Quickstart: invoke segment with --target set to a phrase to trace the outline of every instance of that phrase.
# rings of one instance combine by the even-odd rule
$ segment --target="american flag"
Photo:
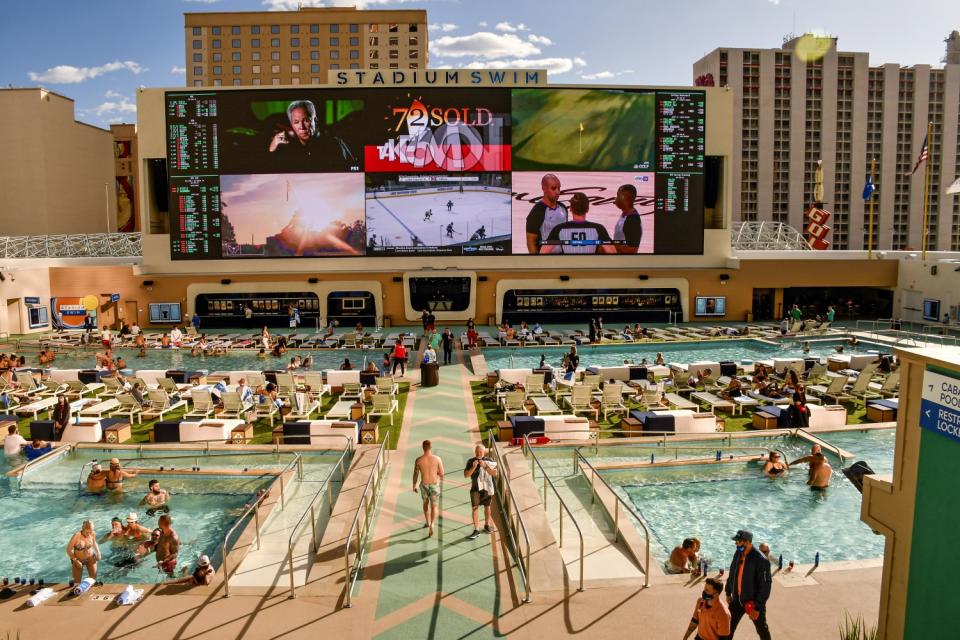
[[[919,154],[918,158],[913,168],[910,172],[903,174],[906,176],[912,176],[918,169],[922,163],[928,160],[929,156],[928,136],[925,136],[922,147]]]

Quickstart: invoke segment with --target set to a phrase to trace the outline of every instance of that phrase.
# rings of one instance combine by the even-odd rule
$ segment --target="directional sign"
[[[960,442],[960,375],[953,377],[927,370],[924,374],[921,402],[920,426]]]

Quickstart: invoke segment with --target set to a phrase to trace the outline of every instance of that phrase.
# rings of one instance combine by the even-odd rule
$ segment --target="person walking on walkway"
[[[697,601],[691,620],[683,640],[687,640],[695,630],[697,640],[720,640],[730,637],[731,632],[730,621],[730,614],[720,598],[724,588],[723,582],[715,578],[706,578],[701,596]]]
[[[740,621],[745,613],[751,619],[761,640],[770,640],[771,636],[766,619],[766,605],[771,589],[771,574],[770,563],[753,545],[753,534],[746,530],[739,530],[732,539],[738,545],[730,567],[730,572],[725,589],[731,617],[730,636],[732,638]]]
[[[474,529],[468,539],[475,540],[481,532],[479,525],[479,507],[483,505],[485,526],[482,531],[488,534],[493,533],[491,501],[495,491],[494,480],[498,472],[494,460],[486,455],[486,449],[481,443],[475,446],[475,457],[468,460],[464,473],[464,477],[471,477],[470,495],[472,510],[472,517]]]
[[[445,329],[441,337],[441,341],[443,352],[443,365],[452,364],[452,355],[454,338],[450,328],[445,328]]]
[[[432,537],[438,513],[438,505],[441,489],[441,483],[445,472],[441,458],[432,452],[432,444],[430,440],[424,440],[422,444],[423,454],[415,460],[412,484],[412,491],[417,492],[419,479],[419,491],[423,504],[423,510],[425,521],[425,526],[428,530],[428,537]]]

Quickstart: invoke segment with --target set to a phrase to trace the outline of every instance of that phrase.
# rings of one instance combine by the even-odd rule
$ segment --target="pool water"
[[[812,563],[818,551],[822,562],[875,558],[883,555],[884,539],[860,521],[861,495],[841,472],[839,459],[828,453],[833,471],[832,487],[824,494],[812,491],[805,484],[807,475],[805,466],[794,469],[785,478],[769,479],[761,475],[759,463],[666,467],[602,472],[615,491],[627,499],[651,529],[654,553],[662,562],[685,537],[697,537],[702,541],[703,555],[715,561],[714,567],[728,563],[734,548],[730,538],[739,528],[752,530],[756,544],[768,541],[775,556],[783,555],[785,562]],[[867,461],[877,473],[888,473],[892,467],[895,434],[890,430],[826,435],[826,440],[855,454],[855,459]],[[809,447],[804,441],[794,440],[779,447],[790,460],[805,454]]]
[[[312,370],[338,369],[346,357],[359,370],[371,358],[378,366],[387,348],[364,349],[308,350],[291,349],[282,357],[258,357],[256,351],[246,350],[234,350],[218,356],[206,355],[191,356],[189,349],[147,349],[145,357],[138,357],[136,349],[114,348],[114,357],[123,357],[128,368],[136,370],[203,370],[212,371],[267,370],[285,370],[292,357],[312,355],[314,362]],[[59,351],[51,367],[61,369],[90,369],[96,366],[95,351]],[[35,362],[29,362],[27,366],[34,366]]]
[[[79,449],[63,458],[30,470],[19,489],[16,478],[0,477],[0,510],[3,514],[3,528],[0,537],[0,576],[42,578],[48,582],[67,582],[70,578],[70,564],[65,552],[66,545],[85,519],[92,520],[99,540],[108,532],[112,517],[125,518],[130,511],[137,513],[141,524],[149,529],[156,527],[158,516],[149,517],[139,503],[152,476],[147,472],[124,482],[124,493],[91,496],[77,487],[81,467],[93,459],[105,460],[115,455],[123,460],[136,457],[136,452],[93,449]],[[169,491],[173,526],[181,541],[179,564],[192,570],[201,554],[209,555],[218,569],[221,563],[220,551],[224,536],[242,514],[258,489],[265,488],[275,479],[272,474],[253,476],[158,476],[162,487]],[[128,462],[127,466],[160,467],[181,466],[185,469],[196,466],[195,459],[202,469],[280,469],[292,459],[290,452],[260,456],[239,454],[220,456],[196,452],[196,458],[166,459],[162,456],[191,455],[190,451],[144,451],[144,458],[153,458],[148,462]],[[123,560],[130,557],[137,543],[102,542],[100,546],[103,558],[98,567],[98,579],[108,583],[151,583],[170,579],[156,568],[153,553],[135,565],[123,566]],[[304,456],[304,480],[315,480],[326,476],[337,456],[327,453]],[[22,461],[15,459],[2,461],[0,472],[4,473]],[[242,525],[234,535],[239,536]]]
[[[669,343],[648,343],[587,346],[578,346],[581,366],[621,366],[626,360],[638,364],[644,358],[653,363],[658,352],[662,352],[667,363],[678,363],[685,364],[697,361],[719,362],[723,361],[764,360],[778,358],[818,357],[823,359],[835,354],[834,346],[841,344],[842,340],[812,340],[809,354],[804,355],[801,342],[794,338],[775,345],[757,340],[736,340],[706,341],[679,344]],[[547,364],[556,367],[561,367],[563,356],[570,351],[568,347],[491,348],[483,351],[490,370],[505,368],[534,368],[538,366],[540,355],[545,355]],[[856,347],[845,346],[844,354],[865,353],[871,350],[889,350],[888,346],[861,341]]]

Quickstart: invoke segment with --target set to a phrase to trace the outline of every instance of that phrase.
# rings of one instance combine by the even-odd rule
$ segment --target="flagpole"
[[[871,190],[869,201],[869,216],[868,239],[868,260],[872,259],[872,250],[874,221],[874,202],[873,193]],[[871,165],[870,180],[871,184],[875,184],[874,180],[875,168],[875,157],[871,161]]]
[[[932,159],[930,149],[932,146],[932,133],[933,127],[932,122],[928,122],[927,140],[928,148],[928,153],[926,161],[925,174],[924,201],[922,235],[922,253],[921,257],[924,262],[926,258],[927,242],[928,230],[929,200],[929,189],[931,178],[930,174],[931,170]]]

